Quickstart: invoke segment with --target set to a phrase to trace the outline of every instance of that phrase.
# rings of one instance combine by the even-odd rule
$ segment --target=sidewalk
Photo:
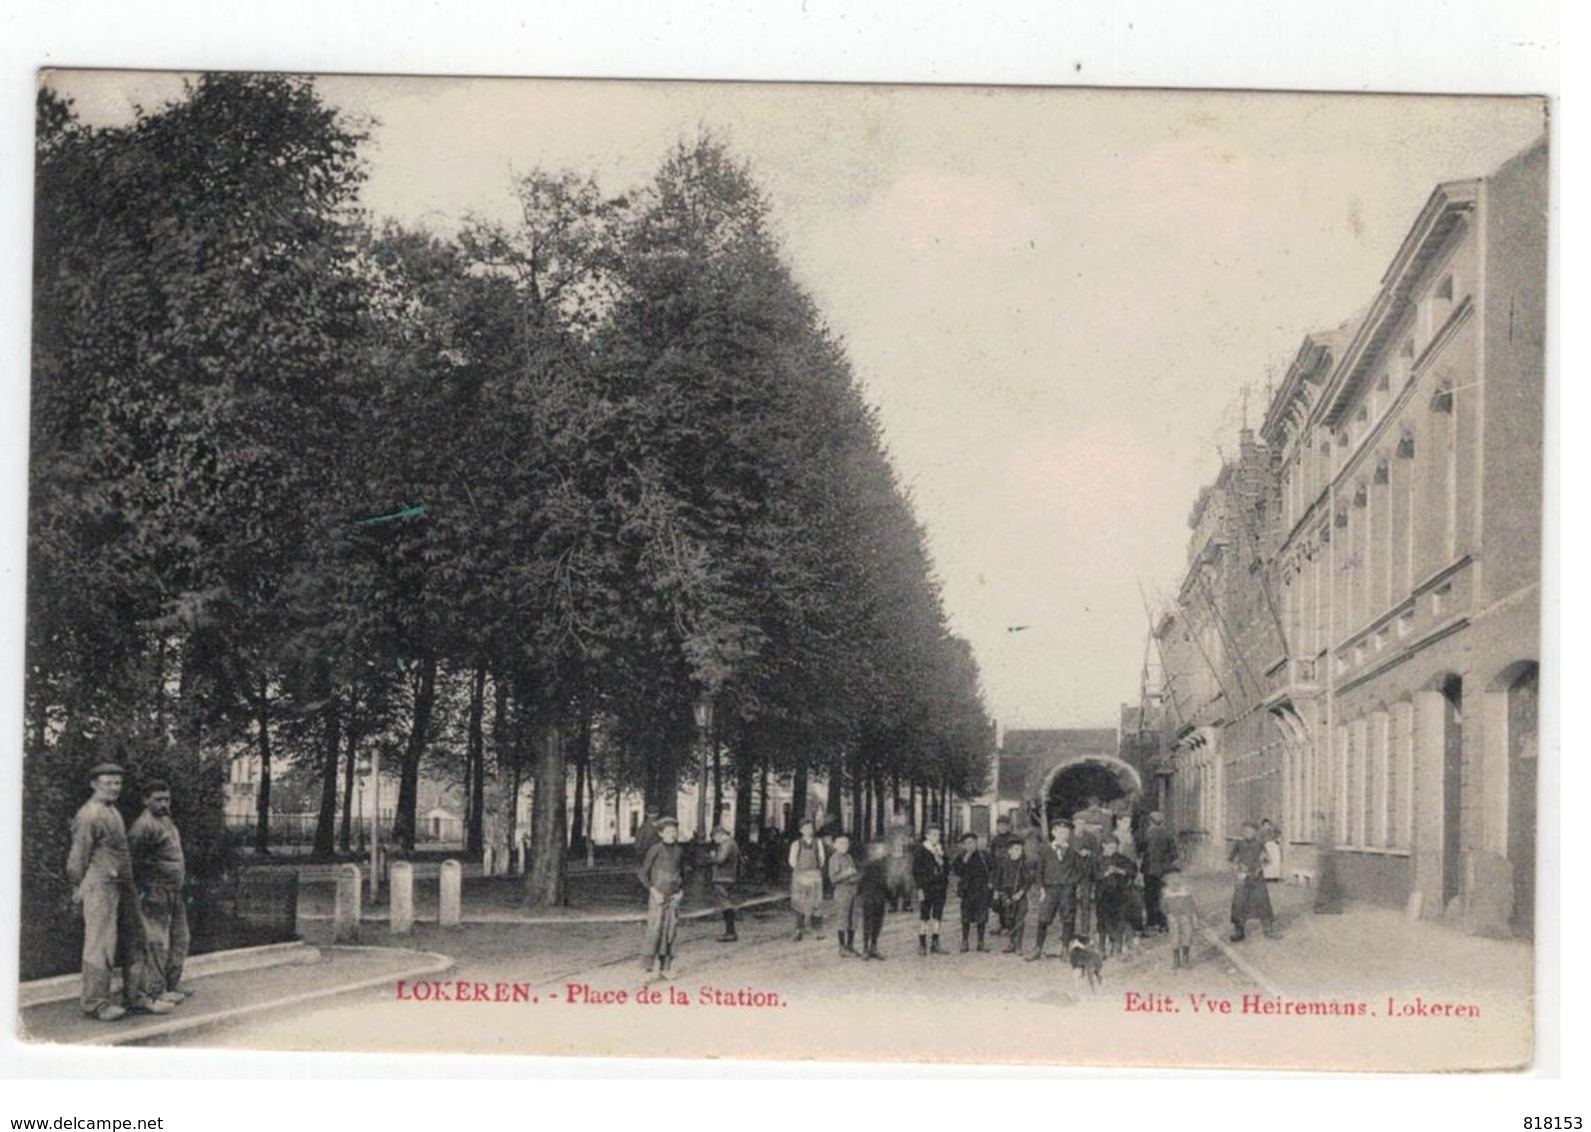
[[[398,979],[434,974],[452,967],[453,959],[435,953],[376,947],[330,947],[308,950],[316,961],[245,971],[229,971],[185,980],[194,996],[166,1015],[130,1014],[115,1023],[96,1022],[83,1014],[76,998],[25,1007],[19,1011],[18,1033],[24,1041],[107,1045],[124,1044],[186,1031],[286,1006],[291,1006],[388,983]]]
[[[1318,915],[1313,912],[1314,889],[1286,884],[1268,885],[1281,939],[1267,939],[1252,922],[1246,940],[1229,944],[1232,876],[1222,871],[1190,876],[1206,931],[1232,962],[1270,993],[1299,998],[1365,994],[1368,987],[1390,994],[1418,994],[1424,998],[1500,1000],[1528,1004],[1533,981],[1533,949],[1527,941],[1497,940],[1471,936],[1435,921],[1409,921],[1400,910],[1347,901],[1341,914]]]

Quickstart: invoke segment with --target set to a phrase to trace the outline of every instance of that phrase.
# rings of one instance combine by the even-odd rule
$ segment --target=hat
[[[965,842],[969,840],[976,841],[977,837],[976,833],[968,831],[961,836],[960,841]]]
[[[664,816],[657,819],[655,824],[660,828],[672,826],[677,828],[679,823],[676,818],[669,816]]]
[[[109,774],[122,776],[126,773],[120,765],[114,763],[106,762],[95,765],[90,771],[88,777],[90,781],[100,776]]]

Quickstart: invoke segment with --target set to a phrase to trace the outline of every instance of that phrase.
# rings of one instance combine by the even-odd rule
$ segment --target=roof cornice
[[[1407,308],[1411,294],[1421,274],[1462,219],[1473,211],[1480,192],[1481,178],[1442,183],[1433,192],[1382,277],[1380,288],[1339,362],[1326,391],[1324,423],[1334,428],[1351,406],[1354,396],[1366,377],[1366,370],[1380,355]]]

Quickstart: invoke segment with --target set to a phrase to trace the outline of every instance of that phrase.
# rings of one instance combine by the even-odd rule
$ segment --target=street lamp
[[[714,702],[712,696],[703,694],[692,704],[700,754],[700,771],[697,790],[697,838],[704,841],[707,834],[706,823],[707,751],[707,738],[713,723]]]

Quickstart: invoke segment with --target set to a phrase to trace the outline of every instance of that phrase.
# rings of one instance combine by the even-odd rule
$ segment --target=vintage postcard
[[[1544,98],[47,71],[38,84],[18,1033],[28,1042],[199,1048],[1390,1071],[1519,1070],[1533,1063],[1538,851],[1539,703],[1550,166]]]

